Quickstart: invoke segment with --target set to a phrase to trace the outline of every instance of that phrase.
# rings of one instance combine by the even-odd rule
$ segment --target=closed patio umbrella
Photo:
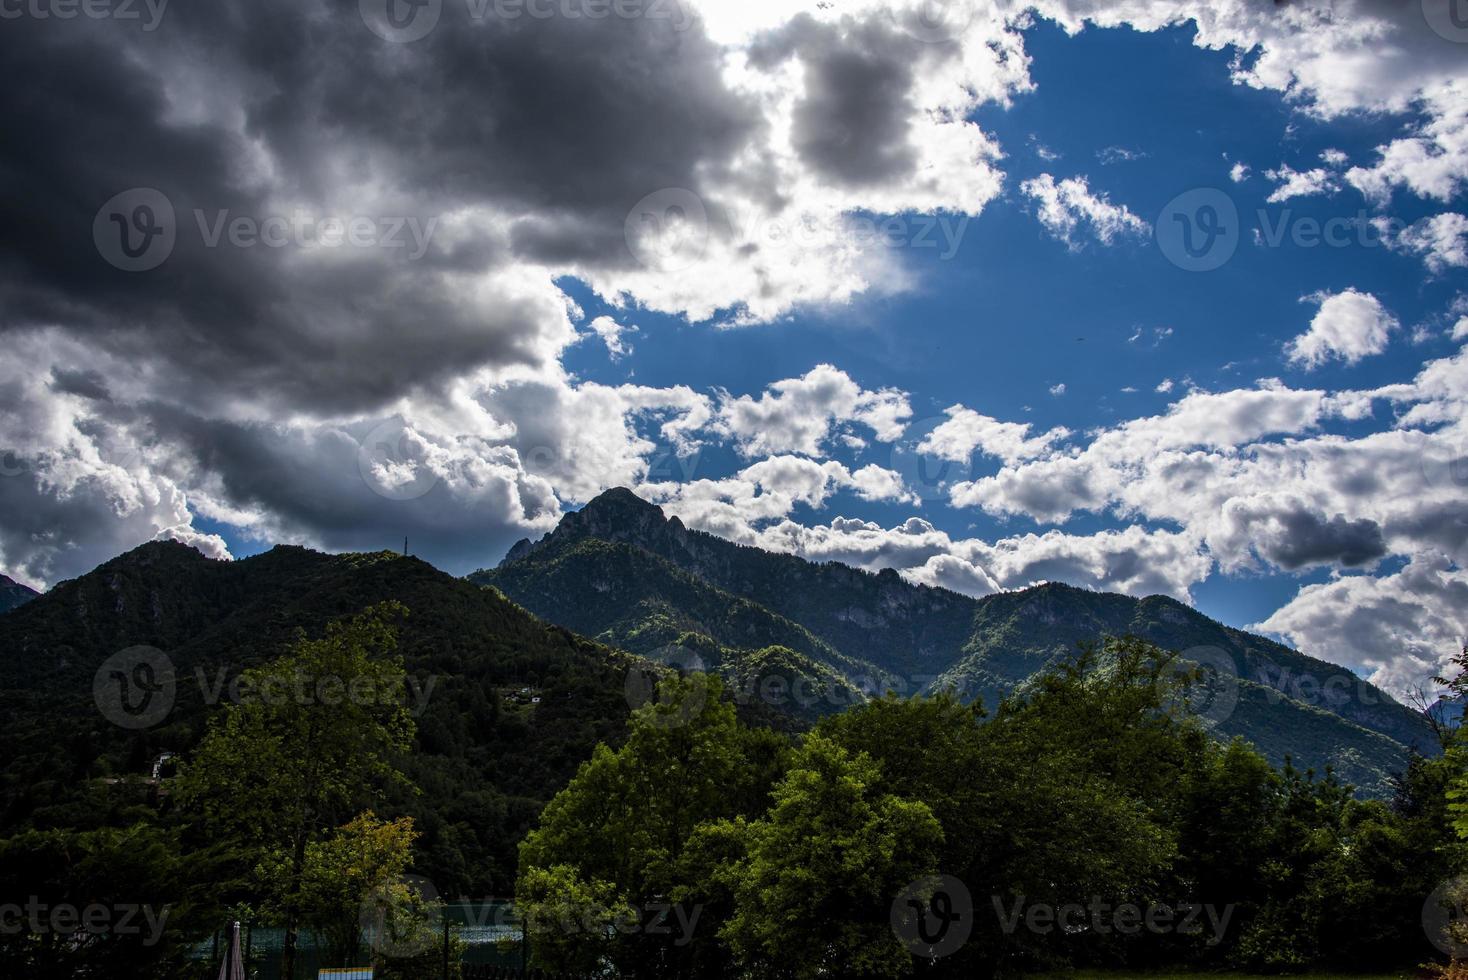
[[[247,976],[243,960],[241,942],[241,924],[237,921],[231,925],[229,945],[217,980],[246,980]]]

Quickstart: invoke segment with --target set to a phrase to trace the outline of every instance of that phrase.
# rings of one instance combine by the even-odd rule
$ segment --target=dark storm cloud
[[[1311,565],[1333,563],[1348,567],[1361,566],[1385,557],[1387,550],[1381,528],[1375,521],[1367,519],[1349,520],[1340,515],[1327,519],[1306,511],[1285,511],[1271,516],[1278,525],[1278,532],[1266,536],[1259,549],[1266,558],[1285,569],[1294,570]]]
[[[217,394],[272,399],[272,405],[326,413],[365,411],[417,388],[437,388],[479,364],[543,364],[567,337],[553,293],[480,280],[488,272],[511,276],[516,250],[536,260],[615,268],[632,262],[622,239],[625,216],[636,201],[663,187],[698,187],[698,174],[721,166],[755,130],[757,114],[721,85],[719,53],[698,28],[658,19],[471,19],[467,4],[445,3],[443,23],[415,45],[390,44],[366,29],[354,0],[314,3],[254,1],[172,6],[158,30],[146,34],[110,23],[24,19],[7,23],[0,40],[0,120],[8,137],[0,166],[7,190],[0,210],[0,323],[5,329],[59,323],[116,352],[171,364],[174,396],[203,407]],[[105,201],[130,188],[157,188],[175,211],[176,242],[164,263],[149,272],[124,272],[110,266],[93,243],[93,221]],[[260,241],[260,224],[295,220],[296,206],[318,215],[371,221],[374,246],[310,252],[295,238],[278,247]],[[513,222],[510,236],[451,221],[475,207]],[[234,239],[229,221],[252,221],[256,236]],[[394,228],[403,247],[382,246]]]
[[[792,57],[799,57],[805,69],[806,91],[795,107],[794,143],[802,159],[817,172],[838,183],[856,186],[877,185],[913,174],[918,155],[910,140],[913,107],[910,95],[922,45],[895,30],[882,19],[844,28],[819,23],[803,14],[756,46],[751,56],[753,62],[766,68]]]
[[[154,406],[149,414],[157,437],[174,444],[218,477],[220,488],[234,506],[259,510],[269,515],[265,529],[274,541],[306,541],[334,551],[367,551],[399,548],[406,536],[413,551],[451,572],[464,573],[492,563],[526,530],[523,522],[559,516],[560,506],[546,486],[532,486],[508,464],[493,475],[477,474],[476,486],[448,485],[461,474],[428,477],[405,494],[384,496],[364,472],[363,446],[372,445],[371,422],[344,428],[301,429],[271,424],[248,424],[206,419],[163,406]]]
[[[52,370],[51,390],[61,394],[71,394],[95,401],[109,401],[111,397],[105,379],[100,372],[93,370],[70,370],[54,366]]]

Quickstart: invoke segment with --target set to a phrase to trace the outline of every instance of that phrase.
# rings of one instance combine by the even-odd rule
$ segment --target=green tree
[[[322,939],[331,962],[348,966],[361,962],[361,932],[364,909],[370,909],[373,903],[400,882],[409,867],[416,835],[410,817],[394,821],[380,820],[369,810],[324,838],[308,843],[300,884],[300,921]],[[290,866],[283,852],[277,852],[275,862],[261,868],[270,893],[283,895],[289,887]]]
[[[771,786],[783,771],[789,748],[784,737],[740,725],[717,677],[695,674],[662,681],[657,699],[633,713],[627,742],[617,751],[602,745],[542,814],[539,827],[521,844],[517,904],[527,921],[536,966],[556,970],[585,970],[605,959],[625,973],[640,976],[682,975],[696,962],[714,963],[720,959],[712,929],[699,917],[712,883],[703,852],[688,849],[702,826],[712,821],[763,813]],[[584,923],[620,924],[610,937]],[[685,936],[681,924],[693,924],[694,936]],[[678,908],[664,915],[660,907],[675,904]]]
[[[205,837],[224,842],[259,867],[269,888],[267,905],[277,911],[286,927],[283,974],[292,978],[298,930],[303,920],[307,857],[312,845],[366,805],[376,803],[384,786],[402,780],[395,763],[410,747],[415,725],[405,704],[404,665],[396,653],[396,619],[407,613],[399,603],[385,603],[344,621],[332,623],[320,639],[299,638],[287,656],[241,675],[241,699],[211,720],[206,735],[180,779],[177,799]]]
[[[934,873],[944,832],[926,804],[882,792],[880,766],[865,754],[853,755],[825,736],[809,736],[774,795],[774,805],[768,816],[746,825],[747,856],[731,870],[737,879],[735,913],[721,931],[744,966],[757,976],[803,978],[837,975],[853,977],[895,977],[907,972],[912,958],[891,929],[891,905],[911,884]]]
[[[965,948],[933,969],[960,976],[994,971],[1001,962],[1033,957],[1053,941],[1021,930],[1005,932],[998,907],[1012,908],[1015,902],[1056,906],[1100,895],[1117,902],[1146,893],[1172,858],[1175,846],[1171,831],[1157,823],[1150,807],[1109,776],[1114,765],[1095,760],[1099,751],[1140,758],[1141,750],[1120,744],[1099,748],[1086,736],[1084,718],[1094,714],[1113,739],[1133,737],[1156,743],[1160,737],[1148,730],[1163,700],[1151,670],[1113,671],[1104,684],[1095,681],[1092,662],[1083,662],[1078,668],[1058,671],[1026,695],[1004,701],[993,721],[946,693],[932,698],[883,698],[825,722],[817,729],[853,753],[866,753],[881,764],[880,790],[929,805],[945,832],[937,869],[964,882],[975,898],[975,932]]]

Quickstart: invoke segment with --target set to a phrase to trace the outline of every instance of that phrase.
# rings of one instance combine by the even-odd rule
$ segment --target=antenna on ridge
[[[409,557],[408,539],[405,535],[403,550],[404,557]]]

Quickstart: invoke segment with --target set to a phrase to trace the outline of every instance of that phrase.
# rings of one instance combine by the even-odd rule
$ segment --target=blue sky
[[[1010,186],[1005,198],[965,227],[959,253],[945,262],[934,249],[912,249],[903,257],[918,270],[923,285],[911,294],[794,315],[776,324],[711,332],[678,317],[620,310],[570,282],[567,289],[593,315],[609,314],[637,324],[633,355],[613,362],[594,341],[570,349],[567,369],[590,381],[757,392],[770,377],[798,377],[819,363],[834,363],[867,388],[894,386],[910,392],[918,419],[960,402],[996,417],[1079,430],[1165,410],[1189,381],[1203,390],[1228,390],[1274,376],[1294,386],[1367,389],[1410,379],[1427,357],[1450,355],[1457,347],[1442,329],[1422,344],[1398,341],[1379,357],[1307,371],[1288,363],[1282,348],[1308,326],[1312,311],[1302,296],[1353,287],[1373,293],[1407,325],[1438,321],[1468,281],[1461,273],[1429,278],[1417,258],[1385,249],[1369,229],[1351,233],[1350,245],[1301,247],[1288,235],[1279,246],[1246,240],[1226,267],[1203,274],[1178,270],[1148,237],[1106,249],[1092,242],[1075,252],[1046,232],[1014,185],[1041,173],[1090,176],[1093,188],[1150,220],[1176,195],[1198,187],[1222,188],[1238,203],[1245,230],[1293,228],[1298,220],[1367,219],[1376,213],[1358,193],[1267,203],[1274,186],[1260,171],[1285,163],[1307,171],[1332,147],[1359,159],[1400,131],[1411,113],[1321,123],[1274,95],[1231,82],[1228,53],[1197,51],[1191,26],[1144,34],[1131,29],[1091,30],[1074,37],[1045,21],[1025,33],[1036,89],[1007,108],[986,106],[973,117],[1005,146]],[[1328,581],[1330,568],[1294,573],[1267,570],[1209,577],[1193,591],[1199,609],[1233,626],[1260,622],[1308,583]],[[954,535],[992,538],[1048,526],[1026,518],[1000,520],[933,500],[921,515]],[[792,517],[808,524],[839,514],[892,525],[912,515],[908,504],[868,502],[849,491],[835,493],[821,508],[798,507]],[[727,477],[741,466],[732,452],[701,454],[696,477]],[[890,461],[889,447],[834,454],[851,466]],[[1394,213],[1410,222],[1436,212],[1431,205],[1407,200]],[[1123,520],[1079,517],[1069,530],[1123,526]],[[1229,171],[1239,161],[1251,167],[1250,179],[1234,184]],[[1178,385],[1170,395],[1155,391],[1168,378]],[[976,473],[999,469],[991,460],[974,465]]]

